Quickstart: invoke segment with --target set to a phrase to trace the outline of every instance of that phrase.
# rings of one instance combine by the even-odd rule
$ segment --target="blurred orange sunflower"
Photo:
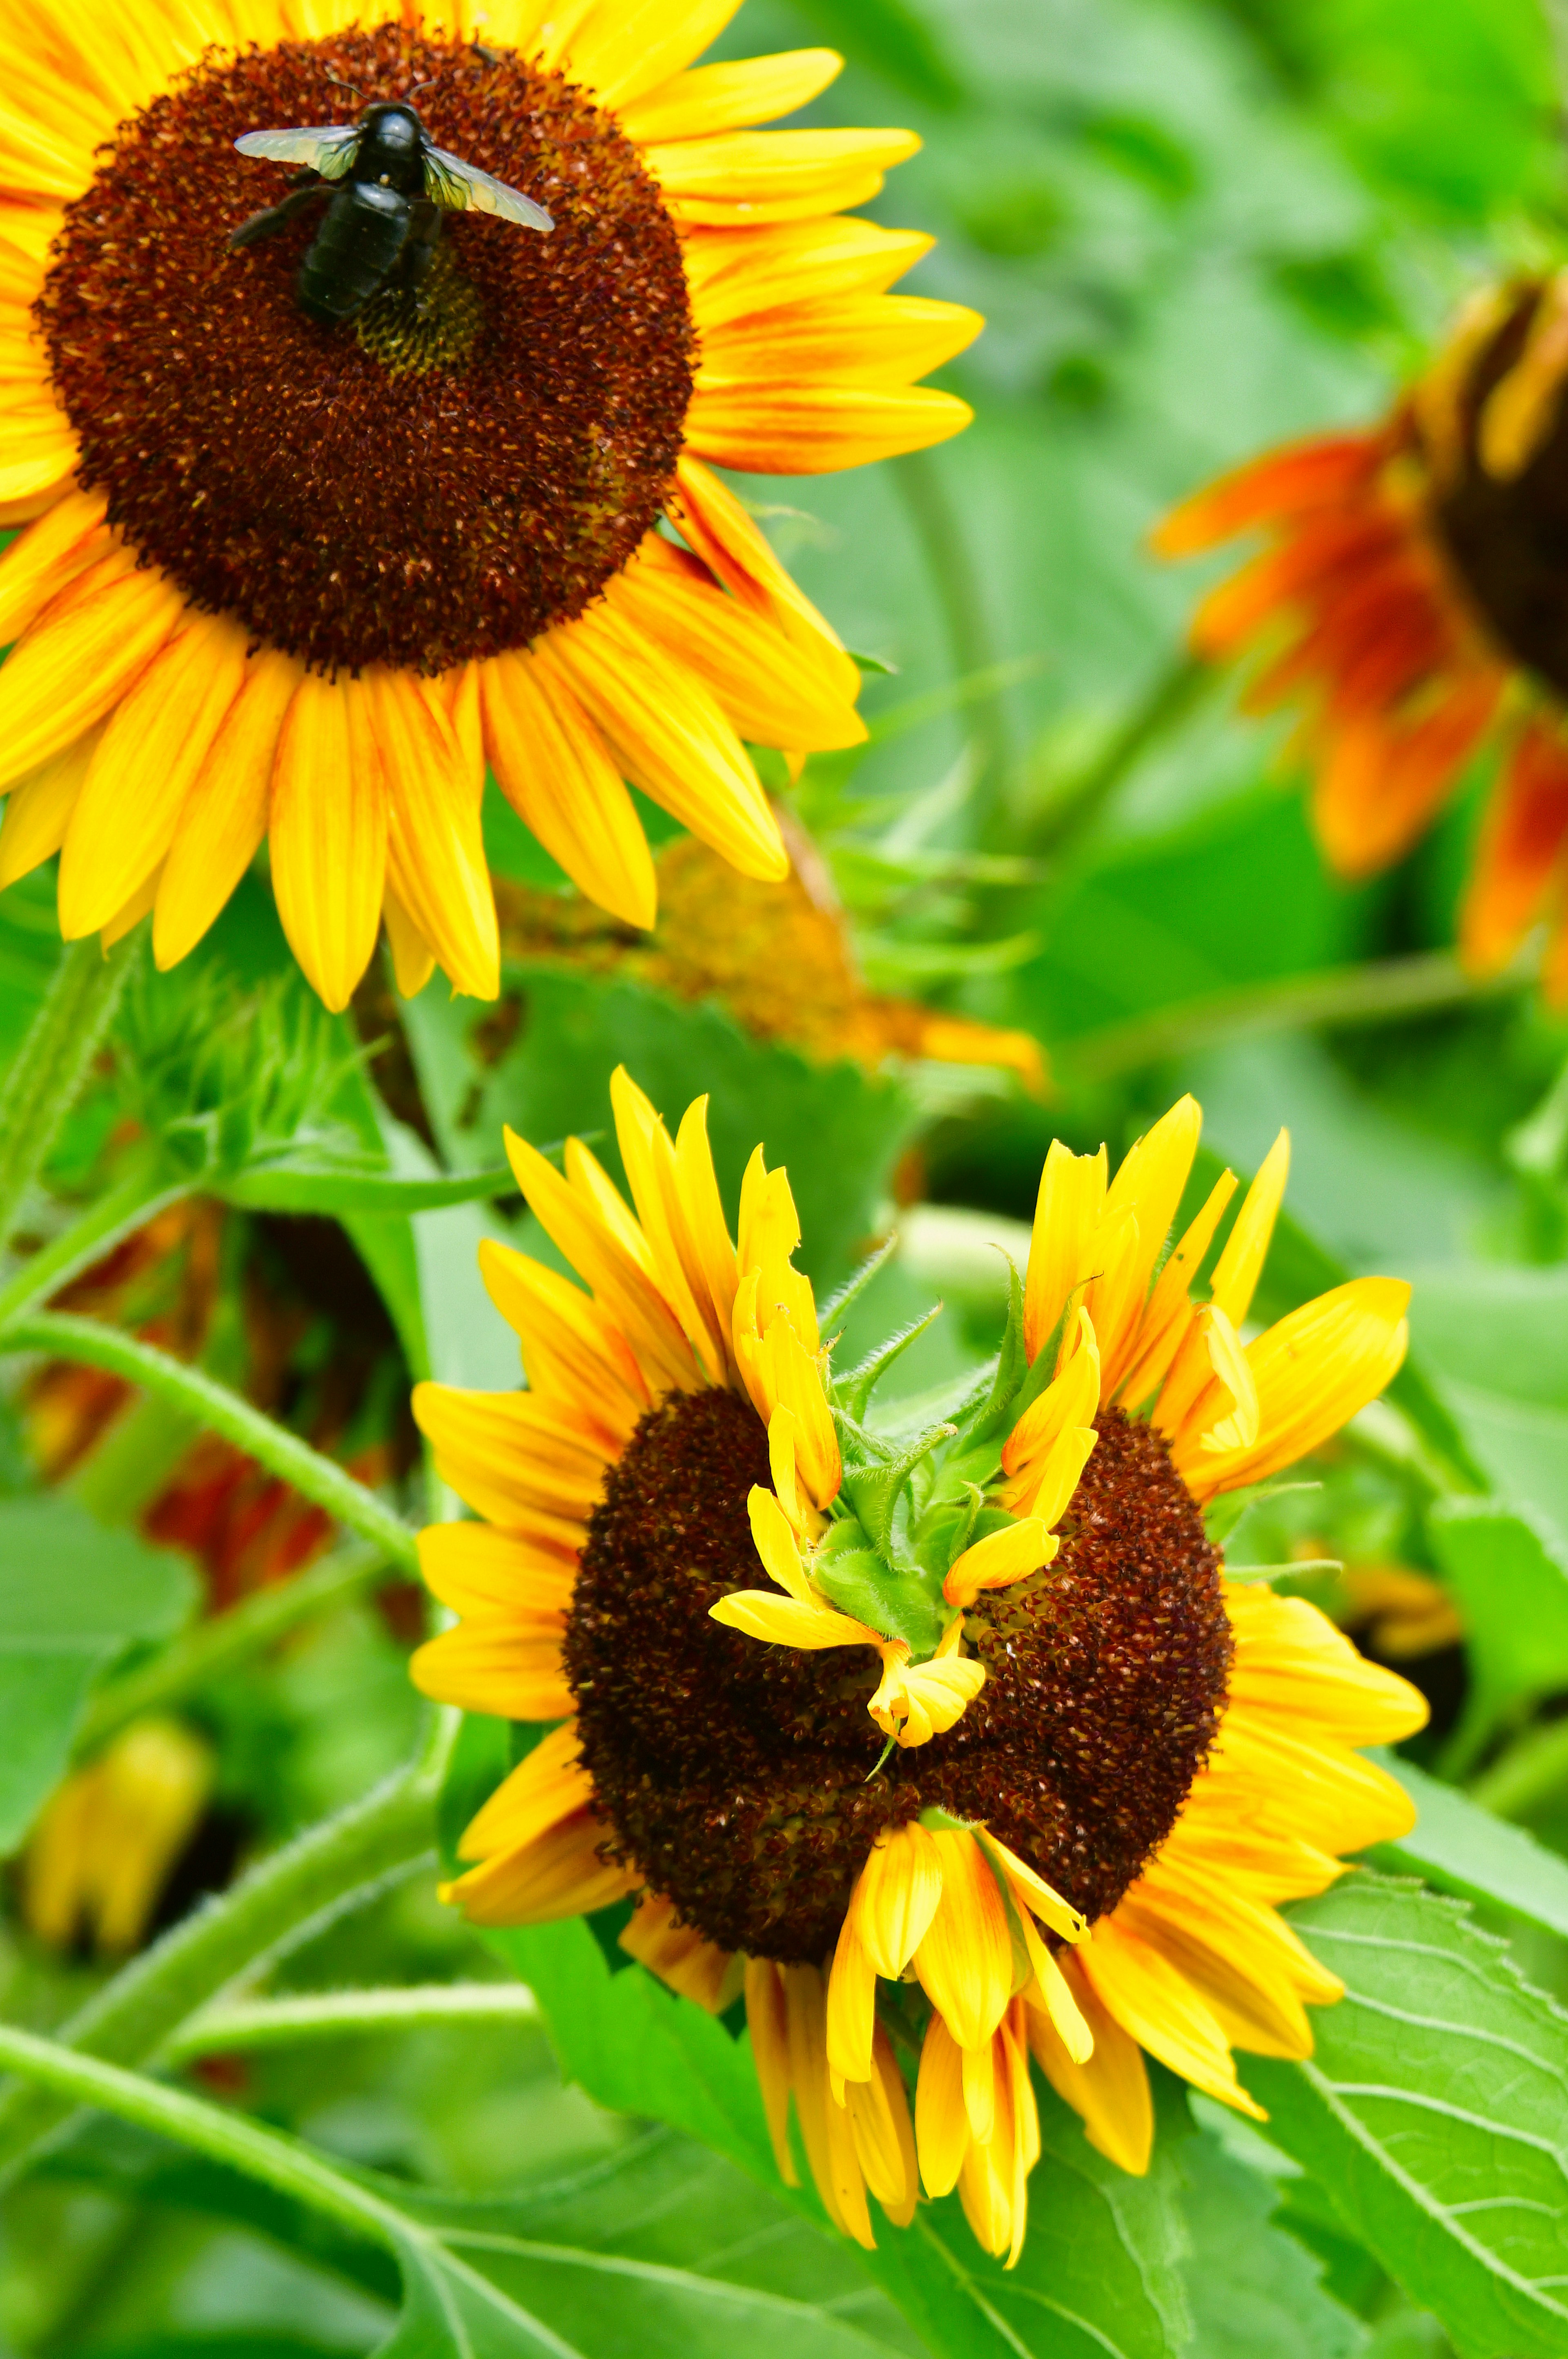
[[[1240,1343],[1285,1182],[1282,1139],[1241,1205],[1202,1303],[1189,1297],[1237,1185],[1227,1172],[1161,1264],[1192,1167],[1202,1117],[1184,1099],[1108,1175],[1106,1158],[1052,1147],[1000,1358],[946,1419],[923,1434],[867,1423],[873,1386],[907,1335],[849,1371],[835,1368],[809,1281],[792,1266],[800,1234],[786,1176],[752,1158],[730,1243],[697,1101],[674,1137],[623,1073],[613,1094],[630,1206],[580,1142],[568,1142],[564,1173],[509,1136],[514,1172],[538,1220],[589,1289],[502,1245],[481,1249],[486,1284],[521,1341],[529,1389],[494,1395],[422,1386],[415,1404],[442,1473],[481,1519],[430,1527],[420,1543],[427,1581],[460,1619],[414,1658],[418,1685],[471,1711],[554,1723],[466,1829],[449,1896],[481,1925],[531,1924],[635,1901],[621,1943],[680,1994],[719,2011],[741,1994],[779,2171],[796,2183],[789,2116],[828,2215],[863,2245],[874,2241],[868,2191],[895,2225],[955,2186],[979,2242],[1016,2260],[1040,2139],[1032,2055],[1104,2152],[1131,2172],[1147,2169],[1153,2126],[1144,2049],[1217,2099],[1259,2117],[1231,2050],[1304,2057],[1314,2043],[1306,2008],[1341,1991],[1275,1912],[1339,1875],[1337,1857],[1410,1826],[1403,1788],[1354,1749],[1419,1727],[1426,1706],[1403,1680],[1368,1664],[1314,1607],[1226,1577],[1200,1508],[1310,1452],[1387,1384],[1403,1357],[1405,1286],[1357,1279]]]
[[[1153,536],[1162,555],[1185,556],[1248,530],[1267,535],[1265,550],[1203,601],[1191,629],[1196,652],[1217,661],[1249,652],[1266,658],[1243,699],[1253,712],[1301,701],[1307,712],[1295,744],[1312,770],[1314,823],[1327,858],[1346,877],[1372,875],[1409,851],[1484,750],[1498,765],[1461,913],[1461,952],[1476,973],[1498,971],[1538,921],[1549,929],[1543,982],[1552,1001],[1568,1000],[1568,421],[1562,401],[1568,364],[1568,273],[1509,280],[1474,297],[1433,365],[1376,428],[1296,441],[1225,476],[1178,507]]]
[[[464,1],[364,26],[352,0],[90,0],[82,6],[0,5],[0,367],[9,396],[0,447],[0,519],[27,527],[0,564],[0,638],[17,642],[0,677],[1,886],[59,851],[61,930],[115,939],[150,908],[158,964],[180,960],[211,925],[265,838],[279,914],[299,963],[330,1007],[345,1005],[385,923],[402,989],[416,990],[438,962],[460,991],[494,996],[499,952],[479,817],[485,766],[540,840],[592,898],[639,927],[654,916],[654,874],[627,782],[645,791],[748,875],[782,875],[787,856],[743,741],[799,753],[858,742],[858,670],[712,466],[788,473],[829,471],[936,442],[968,422],[964,403],[914,383],[978,332],[972,311],[886,292],[931,242],[849,215],[919,143],[905,131],[755,129],[816,96],[841,62],[826,49],[692,68],[740,0]],[[235,137],[258,128],[353,120],[353,101],[402,97],[416,84],[431,138],[548,206],[547,236],[473,212],[449,215],[418,298],[390,284],[345,328],[319,327],[297,307],[292,281],[319,212],[235,254],[231,233],[288,190],[280,167],[236,156]]]

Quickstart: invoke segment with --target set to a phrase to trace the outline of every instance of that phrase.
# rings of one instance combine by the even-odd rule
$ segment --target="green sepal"
[[[818,1589],[838,1610],[865,1623],[886,1638],[901,1640],[910,1647],[912,1659],[925,1659],[934,1653],[944,1627],[942,1613],[914,1578],[897,1573],[872,1549],[850,1549],[815,1562],[812,1574]]]
[[[881,1378],[902,1353],[940,1317],[943,1305],[939,1304],[881,1344],[853,1370],[833,1379],[834,1397],[857,1421],[864,1418],[871,1394]]]
[[[897,1251],[900,1240],[895,1233],[863,1261],[844,1283],[818,1307],[818,1328],[824,1333],[860,1298],[871,1282]]]
[[[951,1437],[957,1429],[945,1422],[928,1430],[900,1454],[883,1461],[856,1465],[845,1463],[841,1485],[874,1547],[885,1555],[892,1550],[894,1516],[900,1496],[916,1468],[940,1442]]]

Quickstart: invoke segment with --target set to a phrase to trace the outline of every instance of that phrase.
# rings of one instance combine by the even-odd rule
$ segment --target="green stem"
[[[1066,1085],[1104,1082],[1216,1044],[1312,1026],[1372,1024],[1505,994],[1527,978],[1519,963],[1495,976],[1478,979],[1466,974],[1453,953],[1443,951],[1246,986],[1162,1009],[1062,1042],[1053,1052],[1059,1073]]]
[[[1061,856],[1071,842],[1088,826],[1150,746],[1168,728],[1179,722],[1209,691],[1219,676],[1212,667],[1184,654],[1161,672],[1097,757],[1074,781],[1055,791],[1025,831],[1020,849],[1036,856]]]
[[[1568,1720],[1558,1719],[1533,1726],[1512,1744],[1494,1764],[1468,1785],[1472,1798],[1499,1817],[1513,1820],[1527,1818],[1542,1804],[1561,1798],[1568,1789]]]
[[[152,1169],[144,1164],[91,1205],[82,1216],[36,1254],[29,1256],[0,1289],[0,1325],[63,1287],[107,1253],[124,1237],[191,1192],[189,1182],[154,1188]]]
[[[346,1472],[214,1379],[148,1344],[93,1320],[55,1313],[34,1313],[0,1331],[0,1351],[39,1353],[103,1367],[163,1397],[241,1449],[382,1551],[401,1571],[418,1577],[416,1536],[396,1514]]]
[[[434,1809],[455,1731],[456,1714],[433,1713],[429,1735],[417,1758],[368,1795],[255,1865],[226,1893],[207,1903],[119,1973],[62,2027],[61,2041],[82,2057],[134,2065],[154,2057],[181,2025],[234,1980],[287,1952],[425,1863],[434,1863]],[[14,2174],[33,2148],[68,2118],[70,2104],[44,2091],[21,2088],[0,2097],[0,2184]]]
[[[165,2060],[175,2064],[214,2053],[251,2052],[324,2039],[373,2037],[412,2029],[473,2025],[534,2025],[541,2019],[538,2004],[528,1988],[514,1983],[436,1984],[346,1991],[211,2006],[188,2023],[164,2050]]]
[[[262,2127],[244,2116],[13,2026],[0,2025],[0,2063],[27,2080],[38,2103],[62,2117],[81,2105],[99,2108],[260,2181],[395,2249],[408,2235],[408,2223],[387,2204],[323,2161],[297,2141]]]
[[[354,1600],[381,1584],[386,1577],[386,1557],[382,1548],[357,1548],[339,1550],[296,1578],[261,1590],[226,1612],[199,1624],[146,1664],[109,1682],[96,1692],[79,1728],[72,1751],[76,1759],[91,1756],[128,1723],[145,1713],[176,1707],[273,1645],[278,1638],[305,1620]]]
[[[891,470],[921,544],[946,628],[954,671],[960,679],[987,670],[996,665],[996,651],[986,621],[982,590],[962,521],[944,479],[940,464],[930,451],[914,451],[891,461]],[[980,777],[989,788],[986,803],[994,804],[1008,773],[1009,755],[1004,708],[998,690],[972,703],[969,734]]]
[[[78,1094],[136,956],[134,934],[106,954],[94,936],[63,947],[53,977],[0,1093],[0,1243],[12,1237],[26,1200]]]

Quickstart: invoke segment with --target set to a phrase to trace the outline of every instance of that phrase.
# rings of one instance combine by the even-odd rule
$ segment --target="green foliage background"
[[[869,981],[1035,1034],[1055,1077],[1047,1105],[984,1073],[823,1068],[749,1037],[724,1007],[537,963],[510,974],[524,1016],[501,1054],[438,980],[401,1014],[423,1136],[381,1095],[349,1028],[304,1004],[263,884],[250,879],[206,946],[173,977],[134,984],[44,1175],[56,1234],[99,1205],[92,1251],[181,1194],[341,1225],[387,1314],[385,1402],[413,1376],[514,1384],[515,1348],[481,1294],[473,1253],[485,1234],[549,1251],[497,1169],[503,1121],[538,1140],[607,1130],[609,1072],[623,1059],[669,1117],[705,1089],[728,1199],[756,1139],[792,1171],[813,1277],[832,1286],[882,1224],[900,1158],[915,1149],[926,1197],[853,1320],[848,1351],[942,1299],[946,1315],[898,1366],[895,1417],[983,1357],[1049,1137],[1120,1149],[1184,1087],[1206,1107],[1206,1151],[1250,1172],[1282,1121],[1295,1139],[1292,1194],[1259,1306],[1271,1316],[1353,1271],[1414,1280],[1412,1365],[1306,1493],[1248,1506],[1228,1550],[1336,1606],[1334,1576],[1287,1571],[1303,1547],[1425,1571],[1452,1594],[1467,1637],[1434,1671],[1435,1729],[1396,1765],[1422,1805],[1418,1830],[1294,1919],[1350,1988],[1306,2067],[1248,2060],[1266,2136],[1156,2075],[1162,2135],[1144,2182],[1103,2164],[1049,2092],[1024,2262],[1011,2275],[979,2254],[951,2201],[863,2257],[774,2176],[745,2046],[577,1923],[481,1940],[438,1908],[425,1832],[438,1784],[444,1843],[508,1766],[508,1731],[472,1721],[438,1777],[375,1582],[411,1555],[394,1506],[331,1506],[361,1537],[247,1622],[197,1622],[189,1569],[134,1537],[149,1492],[247,1375],[232,1320],[180,1391],[147,1364],[126,1430],[66,1495],[39,1495],[14,1402],[0,1422],[0,1848],[17,1846],[55,1779],[150,1700],[204,1730],[258,1883],[121,1981],[0,1928],[0,2351],[41,2359],[561,2354],[974,2359],[1552,2359],[1568,2346],[1568,1029],[1523,986],[1473,990],[1448,954],[1483,775],[1401,869],[1353,892],[1325,876],[1280,742],[1185,661],[1180,634],[1205,571],[1156,569],[1143,538],[1173,499],[1277,437],[1373,416],[1478,276],[1560,254],[1566,219],[1554,26],[1530,0],[749,0],[719,55],[830,42],[849,64],[807,120],[914,123],[926,145],[871,210],[940,240],[909,286],[983,310],[987,335],[946,377],[977,407],[973,430],[939,451],[833,479],[743,484],[801,582],[867,658],[871,748],[810,763],[794,801],[830,862]],[[48,875],[0,897],[0,1058],[15,1058],[58,956]],[[0,1276],[0,1346],[103,1358],[46,1315],[26,1263]],[[368,1814],[331,1838],[357,1864],[349,1909],[288,1843],[372,1788]],[[498,873],[548,885],[552,865],[497,800],[486,820]],[[191,2071],[212,2051],[243,2058],[236,2085]]]

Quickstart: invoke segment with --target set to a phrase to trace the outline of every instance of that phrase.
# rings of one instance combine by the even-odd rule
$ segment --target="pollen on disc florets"
[[[1110,1409],[1062,1530],[1063,1549],[1043,1582],[986,1596],[966,1628],[989,1673],[985,1689],[952,1730],[875,1769],[884,1741],[865,1710],[881,1669],[871,1649],[799,1650],[760,1643],[709,1618],[712,1603],[759,1578],[745,1504],[752,1484],[770,1482],[766,1434],[753,1409],[735,1394],[716,1390],[672,1397],[643,1419],[590,1519],[565,1649],[606,1841],[708,1937],[728,1949],[794,1962],[821,1962],[832,1948],[853,1882],[879,1832],[935,1806],[966,1821],[983,1821],[1089,1917],[1111,1908],[1172,1825],[1217,1727],[1232,1652],[1216,1557],[1191,1497],[1153,1430]]]
[[[329,671],[382,662],[433,672],[525,644],[586,608],[653,525],[672,475],[692,386],[693,330],[677,234],[633,144],[578,88],[511,53],[416,38],[392,26],[204,60],[121,128],[86,193],[69,206],[38,310],[58,392],[81,441],[82,484],[108,493],[110,519],[200,607],[232,614],[261,639]],[[314,211],[237,255],[226,251],[231,232],[289,189],[287,168],[240,158],[232,143],[245,130],[354,119],[345,81],[369,100],[397,97],[427,80],[416,103],[436,143],[537,199],[556,218],[549,235],[471,212],[446,216],[432,335],[398,338],[391,305],[356,332],[315,325],[296,303],[293,280],[320,220]]]
[[[1445,458],[1433,506],[1433,523],[1465,589],[1500,647],[1563,697],[1568,699],[1568,576],[1563,559],[1568,544],[1568,405],[1559,400],[1555,420],[1528,463],[1516,474],[1499,477],[1481,463],[1481,421],[1488,397],[1520,360],[1544,290],[1537,286],[1520,288],[1517,300],[1469,367],[1457,405],[1458,450]]]

